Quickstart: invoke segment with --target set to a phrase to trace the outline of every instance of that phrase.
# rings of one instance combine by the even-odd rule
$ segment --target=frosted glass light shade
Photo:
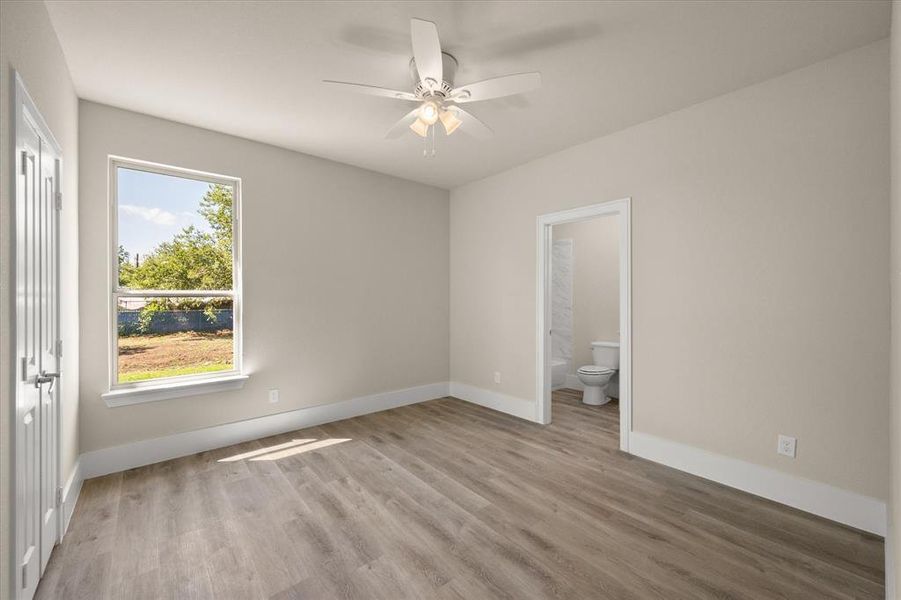
[[[430,125],[418,118],[410,125],[410,129],[415,133],[421,137],[426,137],[428,133],[429,126]]]
[[[443,125],[448,136],[452,134],[462,123],[462,122],[452,111],[446,110],[440,112],[439,117]]]

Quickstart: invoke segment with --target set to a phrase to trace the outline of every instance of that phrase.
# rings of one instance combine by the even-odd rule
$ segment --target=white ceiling
[[[448,189],[541,156],[766,79],[888,36],[891,9],[888,1],[762,2],[397,2],[94,2],[46,1],[80,97],[324,157]],[[509,73],[537,70],[543,74],[543,88],[525,95],[466,106],[496,131],[493,139],[484,142],[461,134],[439,138],[436,158],[422,157],[423,140],[411,134],[396,140],[384,140],[384,132],[411,107],[400,100],[349,94],[321,85],[321,79],[334,79],[411,90],[409,20],[413,16],[437,22],[444,49],[460,60],[457,85]]]

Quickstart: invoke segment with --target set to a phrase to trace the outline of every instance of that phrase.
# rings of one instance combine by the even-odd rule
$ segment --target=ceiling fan
[[[412,92],[399,91],[369,85],[326,80],[323,83],[353,92],[398,99],[417,103],[416,107],[400,119],[386,134],[385,138],[398,138],[408,128],[421,137],[428,138],[431,134],[433,155],[436,123],[440,121],[447,135],[451,135],[462,125],[465,131],[482,138],[492,135],[490,128],[459,105],[518,94],[538,88],[541,83],[540,73],[534,72],[506,75],[455,87],[455,75],[458,63],[453,56],[441,50],[437,27],[434,22],[413,18],[411,22],[411,31],[413,58],[409,61],[414,88]]]

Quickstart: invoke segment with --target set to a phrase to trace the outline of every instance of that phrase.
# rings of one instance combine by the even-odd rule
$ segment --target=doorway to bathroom
[[[537,375],[538,421],[544,424],[551,423],[554,402],[572,404],[618,420],[619,448],[628,452],[632,413],[631,314],[631,239],[630,199],[627,198],[539,216],[537,220],[538,254],[537,315]]]

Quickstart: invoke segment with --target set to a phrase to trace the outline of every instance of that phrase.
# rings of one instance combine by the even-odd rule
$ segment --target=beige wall
[[[204,427],[419,385],[448,380],[448,192],[258,143],[84,101],[80,103],[81,198],[81,312],[83,331],[93,333],[82,338],[82,452]],[[111,154],[241,177],[243,198],[244,362],[252,377],[243,390],[108,409],[100,396],[107,386],[107,155]],[[267,390],[280,388],[281,402],[268,404]]]
[[[573,239],[573,355],[572,374],[580,366],[594,364],[590,344],[594,341],[619,341],[619,228],[617,216],[602,216],[585,221],[553,226],[553,239]]]
[[[451,379],[535,402],[536,215],[632,196],[633,238],[634,429],[878,498],[887,498],[889,300],[886,278],[889,266],[889,115],[888,42],[883,41],[538,160],[457,189],[451,192]],[[798,457],[793,460],[776,454],[776,438],[781,433],[798,436]],[[492,384],[493,371],[502,371],[502,385]]]
[[[15,115],[11,103],[12,69],[19,72],[36,104],[63,150],[62,191],[65,199],[61,219],[61,283],[65,289],[75,290],[78,282],[78,156],[78,118],[77,101],[64,58],[44,5],[40,2],[1,2],[0,7],[0,141],[0,221],[2,228],[0,235],[0,365],[0,541],[0,579],[3,583],[0,596],[6,598],[9,576],[10,496],[11,456],[9,448],[12,404],[10,373],[8,367],[11,363],[11,341],[10,282],[13,275],[10,264],[12,233],[10,182],[14,163],[11,159],[9,142]],[[61,330],[65,345],[62,367],[64,375],[61,382],[61,456],[60,473],[64,484],[71,474],[78,452],[78,298],[73,294],[63,298],[61,310]]]
[[[887,554],[887,571],[894,576],[894,590],[890,589],[888,594],[900,594],[899,579],[901,575],[901,0],[894,0],[892,18],[891,67],[891,91],[892,139],[891,162],[892,166],[891,221],[892,254],[891,279],[892,290],[891,417],[890,475],[891,487],[889,518],[890,522],[890,537],[886,546],[892,550]]]

